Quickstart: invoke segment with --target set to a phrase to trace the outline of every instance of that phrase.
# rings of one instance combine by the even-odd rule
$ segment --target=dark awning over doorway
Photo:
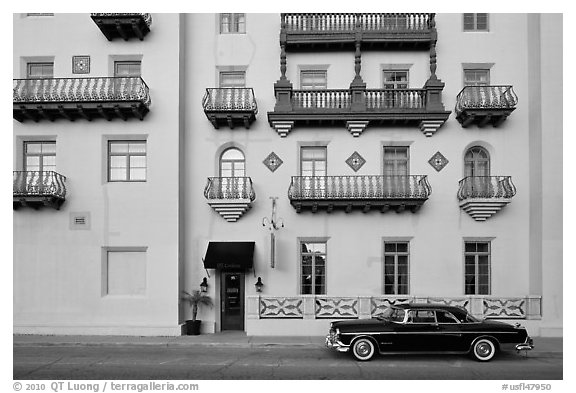
[[[253,268],[253,258],[255,242],[210,242],[204,259],[204,265],[205,269],[234,270],[245,270]]]

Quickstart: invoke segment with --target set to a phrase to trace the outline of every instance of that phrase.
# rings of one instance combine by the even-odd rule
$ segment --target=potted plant
[[[213,306],[212,299],[207,295],[198,290],[193,290],[191,294],[190,292],[184,291],[183,299],[189,302],[192,309],[192,319],[186,321],[186,335],[199,335],[200,331],[201,321],[197,320],[197,316],[198,310],[200,305]]]

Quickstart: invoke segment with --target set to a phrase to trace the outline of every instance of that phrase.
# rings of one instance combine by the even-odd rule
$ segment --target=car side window
[[[426,310],[410,310],[408,319],[408,323],[435,323],[436,321],[434,311]]]
[[[450,312],[437,310],[436,313],[437,322],[440,323],[459,323],[459,322]]]

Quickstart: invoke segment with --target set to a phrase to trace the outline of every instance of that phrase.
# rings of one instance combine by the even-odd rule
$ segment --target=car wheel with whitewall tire
[[[493,340],[486,338],[482,338],[475,341],[472,346],[471,354],[473,358],[479,361],[483,362],[491,360],[496,354],[496,346]]]
[[[368,338],[363,338],[358,339],[353,342],[352,347],[352,353],[355,358],[360,361],[368,361],[374,356],[376,351],[374,342]]]

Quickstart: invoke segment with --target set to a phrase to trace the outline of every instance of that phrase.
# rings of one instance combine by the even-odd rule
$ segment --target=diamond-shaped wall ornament
[[[90,56],[73,56],[72,61],[72,70],[73,74],[89,74],[90,72]]]
[[[264,159],[263,163],[273,172],[280,166],[282,165],[283,161],[273,152],[272,152]]]
[[[346,161],[346,162],[356,173],[366,162],[366,161],[356,150]]]
[[[442,170],[448,163],[449,162],[438,150],[438,152],[434,154],[430,160],[428,161],[430,165],[434,167],[438,172]]]

